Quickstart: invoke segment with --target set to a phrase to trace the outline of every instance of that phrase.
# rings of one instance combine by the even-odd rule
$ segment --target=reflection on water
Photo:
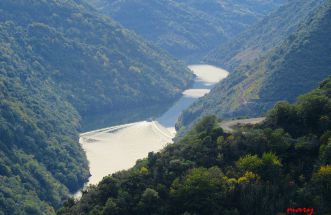
[[[190,105],[200,97],[207,93],[213,86],[213,84],[207,82],[197,81],[196,81],[191,89],[187,90],[183,92],[183,96],[165,112],[163,112],[162,116],[156,119],[161,124],[166,127],[174,127],[176,123],[178,118],[183,110],[187,109]],[[196,90],[204,90],[204,93],[198,92],[193,91]]]
[[[167,111],[160,117],[156,119],[159,123],[166,127],[174,127],[176,122],[182,111],[188,108],[195,101],[200,97],[206,94],[212,89],[215,84],[228,76],[228,72],[220,68],[208,65],[193,65],[189,67],[192,71],[197,77],[197,78],[192,88],[183,92],[183,96]]]
[[[161,124],[166,127],[174,127],[177,120],[182,111],[190,106],[196,99],[197,98],[184,96],[179,100],[165,113],[160,117],[156,120]]]
[[[82,121],[82,126],[81,131],[84,132],[112,126],[146,120],[157,119],[164,127],[174,127],[176,122],[182,111],[189,107],[190,105],[200,97],[209,92],[209,90],[218,82],[228,76],[228,72],[220,68],[208,65],[193,65],[188,66],[197,77],[191,89],[186,90],[181,98],[177,100],[174,104],[171,102],[167,102],[163,104],[153,105],[149,105],[139,108],[134,108],[126,110],[112,111],[109,113],[95,115],[83,116]]]
[[[102,179],[102,177],[120,170],[127,169],[133,166],[136,160],[146,157],[150,151],[160,151],[166,144],[171,143],[175,133],[173,129],[178,118],[182,111],[187,108],[195,101],[209,91],[215,83],[219,81],[228,75],[227,71],[208,65],[196,65],[189,68],[198,76],[192,89],[185,91],[182,97],[173,105],[165,105],[151,106],[128,111],[120,111],[102,115],[85,117],[83,119],[83,130],[94,130],[93,131],[81,134],[80,142],[85,151],[90,164],[90,171],[92,176],[89,183],[96,184]],[[109,127],[114,125],[119,125],[121,126]],[[104,128],[106,129],[96,130],[98,128]],[[141,121],[147,119],[149,121]],[[126,123],[136,122],[131,124]]]
[[[130,123],[140,121],[154,119],[156,118],[168,110],[173,104],[169,102],[165,104],[159,105],[146,105],[146,107],[140,108],[136,108],[128,110],[116,111],[111,111],[111,113],[100,114],[96,115],[83,116],[81,132],[84,132],[98,129],[117,125]]]

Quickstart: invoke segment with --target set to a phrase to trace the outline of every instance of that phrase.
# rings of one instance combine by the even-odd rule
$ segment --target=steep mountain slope
[[[299,29],[279,45],[263,56],[247,65],[242,65],[224,81],[219,84],[212,90],[210,94],[201,99],[187,110],[183,114],[178,124],[179,127],[190,125],[201,116],[212,113],[220,117],[253,116],[262,114],[280,100],[286,100],[293,102],[297,96],[306,92],[314,88],[322,80],[326,77],[331,74],[330,56],[331,44],[330,42],[331,36],[330,32],[331,28],[331,1],[324,1],[324,4],[314,11],[314,15],[300,25]]]
[[[240,65],[246,64],[269,52],[270,50],[279,45],[291,34],[297,31],[301,23],[313,16],[315,10],[326,0],[309,0],[305,1],[297,0],[289,1],[289,2],[262,20],[245,31],[237,37],[221,45],[209,53],[204,59],[206,62],[220,66],[231,71],[236,69]]]
[[[176,143],[167,146],[161,153],[150,153],[146,159],[138,161],[135,167],[129,170],[116,173],[103,179],[98,186],[89,188],[83,195],[81,200],[77,202],[69,200],[64,208],[58,211],[58,215],[81,214],[111,214],[115,215],[142,214],[195,214],[199,215],[214,214],[237,215],[241,214],[254,215],[272,215],[289,213],[288,208],[305,208],[312,214],[328,214],[331,208],[331,90],[331,78],[325,81],[314,91],[299,98],[297,104],[280,103],[270,111],[264,124],[254,127],[242,128],[232,134],[224,133],[215,117],[208,116],[202,120],[182,139]]]
[[[21,27],[22,41],[28,45],[33,56],[38,56],[41,64],[47,64],[47,68],[53,79],[66,91],[68,96],[81,113],[123,108],[123,106],[137,105],[143,100],[145,104],[173,99],[187,86],[191,76],[185,68],[159,50],[155,50],[129,31],[125,30],[109,19],[97,16],[95,12],[91,10],[85,11],[77,6],[73,7],[70,2],[62,1],[49,2],[46,8],[44,4],[32,4],[3,1],[0,6],[3,10],[0,18],[6,22],[11,21],[16,25]]]
[[[140,0],[90,0],[91,4],[103,12],[109,15],[126,27],[133,30],[143,37],[166,50],[174,56],[187,61],[196,63],[208,52],[216,46],[223,43],[248,27],[282,4],[285,0],[253,1],[241,0],[231,1],[203,0],[205,1],[189,0],[152,0],[148,1]]]
[[[81,116],[133,107],[139,107],[151,104],[164,104],[174,100],[189,83],[193,77],[184,66],[121,27],[109,18],[100,16],[88,5],[78,0],[30,0],[2,0],[0,4],[0,214],[54,214],[54,207],[59,207],[70,191],[75,191],[82,186],[89,176],[87,160],[78,142],[78,134]]]

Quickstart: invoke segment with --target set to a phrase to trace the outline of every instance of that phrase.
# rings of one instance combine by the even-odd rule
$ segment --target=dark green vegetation
[[[134,168],[105,177],[99,185],[89,187],[84,193],[80,201],[69,200],[57,213],[62,215],[75,214],[107,215],[116,214],[227,214],[231,215],[242,214],[252,215],[259,214],[268,215],[285,214],[287,207],[315,208],[315,214],[329,215],[331,210],[331,78],[321,83],[319,88],[299,98],[297,102],[292,105],[286,102],[279,103],[268,113],[266,121],[261,125],[253,127],[244,127],[231,134],[224,133],[219,126],[215,117],[205,117],[182,139],[176,143],[168,146],[160,153],[150,153],[146,159],[138,161]]]
[[[224,1],[212,0],[145,0],[89,0],[96,8],[109,15],[118,21],[124,26],[134,31],[143,37],[166,50],[174,56],[191,63],[197,63],[208,52],[241,32],[248,27],[262,18],[271,11],[277,8],[284,3],[284,0],[271,0],[265,1],[255,0],[251,1],[243,0],[228,0]]]
[[[184,112],[179,121],[178,127],[184,130],[203,115],[214,114],[222,118],[228,118],[242,116],[256,116],[264,113],[274,105],[279,100],[295,101],[296,97],[311,90],[317,86],[319,82],[331,74],[331,33],[331,2],[328,0],[322,3],[317,1],[305,1],[305,4],[299,4],[293,5],[290,3],[291,8],[297,8],[302,10],[292,10],[287,11],[293,17],[301,17],[303,12],[310,6],[316,4],[320,6],[310,7],[310,13],[304,12],[304,14],[310,14],[309,18],[300,18],[301,22],[294,33],[290,35],[284,40],[280,42],[286,29],[292,28],[292,19],[288,19],[283,10],[279,11],[280,15],[273,15],[261,23],[268,22],[268,28],[262,25],[262,30],[269,38],[262,36],[261,47],[257,41],[256,46],[262,50],[266,47],[267,52],[254,59],[251,61],[247,59],[240,63],[227,79],[223,81],[214,88],[211,93],[201,99]],[[271,33],[277,30],[270,23],[281,23],[287,26],[280,27],[281,36],[276,33],[274,39]],[[274,47],[264,46],[269,41],[274,44]],[[248,45],[252,45],[253,40],[248,39]],[[298,14],[292,14],[293,11],[298,12]],[[269,19],[276,18],[271,22]],[[259,41],[255,36],[254,40]],[[255,32],[260,35],[260,31]]]
[[[80,188],[89,176],[86,158],[78,142],[78,131],[80,127],[80,118],[96,113],[100,114],[117,110],[140,108],[147,105],[169,103],[179,96],[182,90],[187,87],[193,77],[184,66],[141,40],[132,33],[122,28],[109,18],[100,16],[88,5],[78,0],[0,0],[0,214],[55,214],[53,207],[59,207],[70,191],[75,191]]]

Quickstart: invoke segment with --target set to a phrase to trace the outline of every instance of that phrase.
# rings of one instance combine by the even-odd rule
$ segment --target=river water
[[[192,88],[183,92],[183,96],[170,108],[161,116],[154,121],[143,121],[101,129],[80,134],[80,142],[83,148],[86,153],[89,164],[91,176],[88,183],[91,184],[96,184],[101,181],[103,177],[118,171],[128,169],[135,165],[136,160],[147,157],[148,153],[152,151],[159,151],[168,144],[171,144],[176,132],[174,128],[176,122],[181,112],[192,104],[195,100],[209,92],[213,85],[220,81],[228,76],[228,72],[220,68],[209,65],[192,65],[188,67],[197,77]]]

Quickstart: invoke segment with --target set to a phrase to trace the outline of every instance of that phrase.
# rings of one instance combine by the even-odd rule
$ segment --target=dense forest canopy
[[[309,91],[316,87],[319,82],[331,74],[331,42],[330,44],[331,36],[331,2],[323,0],[322,2],[312,1],[305,1],[305,4],[294,5],[299,10],[285,10],[294,17],[301,17],[303,13],[311,16],[304,18],[295,31],[284,39],[277,34],[272,34],[275,29],[272,24],[267,27],[262,24],[265,34],[270,36],[268,40],[262,36],[261,47],[258,42],[254,44],[262,50],[269,41],[275,41],[274,47],[268,45],[268,51],[260,55],[257,59],[242,61],[247,63],[239,64],[227,79],[218,84],[208,95],[202,98],[185,111],[181,117],[177,126],[183,130],[187,130],[191,125],[204,115],[215,114],[219,117],[230,118],[244,116],[258,116],[265,113],[269,109],[278,101],[283,100],[294,102],[296,97]],[[292,28],[293,23],[284,23],[288,21],[283,10],[279,10],[279,15],[272,15],[263,22],[272,23],[282,23],[288,26],[283,28]],[[254,42],[257,41],[261,31],[256,31]],[[309,8],[310,12],[302,12],[308,9],[306,5],[319,5]],[[249,40],[248,46],[253,41]],[[289,5],[293,7],[293,3],[289,3]],[[271,22],[269,19],[276,18]]]
[[[251,1],[243,0],[228,0],[224,1],[212,0],[151,0],[147,1],[143,0],[88,0],[92,5],[104,13],[111,16],[125,27],[136,32],[138,34],[167,51],[174,56],[187,62],[192,63],[198,63],[209,52],[216,47],[232,38],[286,2],[285,0],[273,0],[263,1],[255,0]]]
[[[298,98],[295,104],[281,102],[268,112],[265,122],[260,125],[243,127],[232,133],[224,133],[216,117],[210,116],[204,118],[184,137],[174,144],[167,146],[163,151],[156,153],[150,153],[146,159],[141,160],[130,170],[119,172],[105,178],[96,186],[90,186],[83,193],[82,199],[78,201],[71,199],[57,213],[62,215],[73,214],[220,214],[263,214],[267,215],[286,214],[287,208],[314,208],[314,214],[329,214],[331,210],[331,162],[331,77],[321,83],[319,87],[311,92]]]
[[[115,110],[141,107],[151,104],[165,104],[174,101],[190,83],[193,77],[186,67],[163,52],[147,43],[109,18],[101,16],[91,7],[83,1],[63,0],[1,0],[0,5],[0,214],[12,215],[21,214],[54,214],[54,208],[58,208],[71,192],[77,191],[87,180],[89,176],[88,165],[85,154],[78,142],[78,133],[82,116],[103,112],[110,112]]]

